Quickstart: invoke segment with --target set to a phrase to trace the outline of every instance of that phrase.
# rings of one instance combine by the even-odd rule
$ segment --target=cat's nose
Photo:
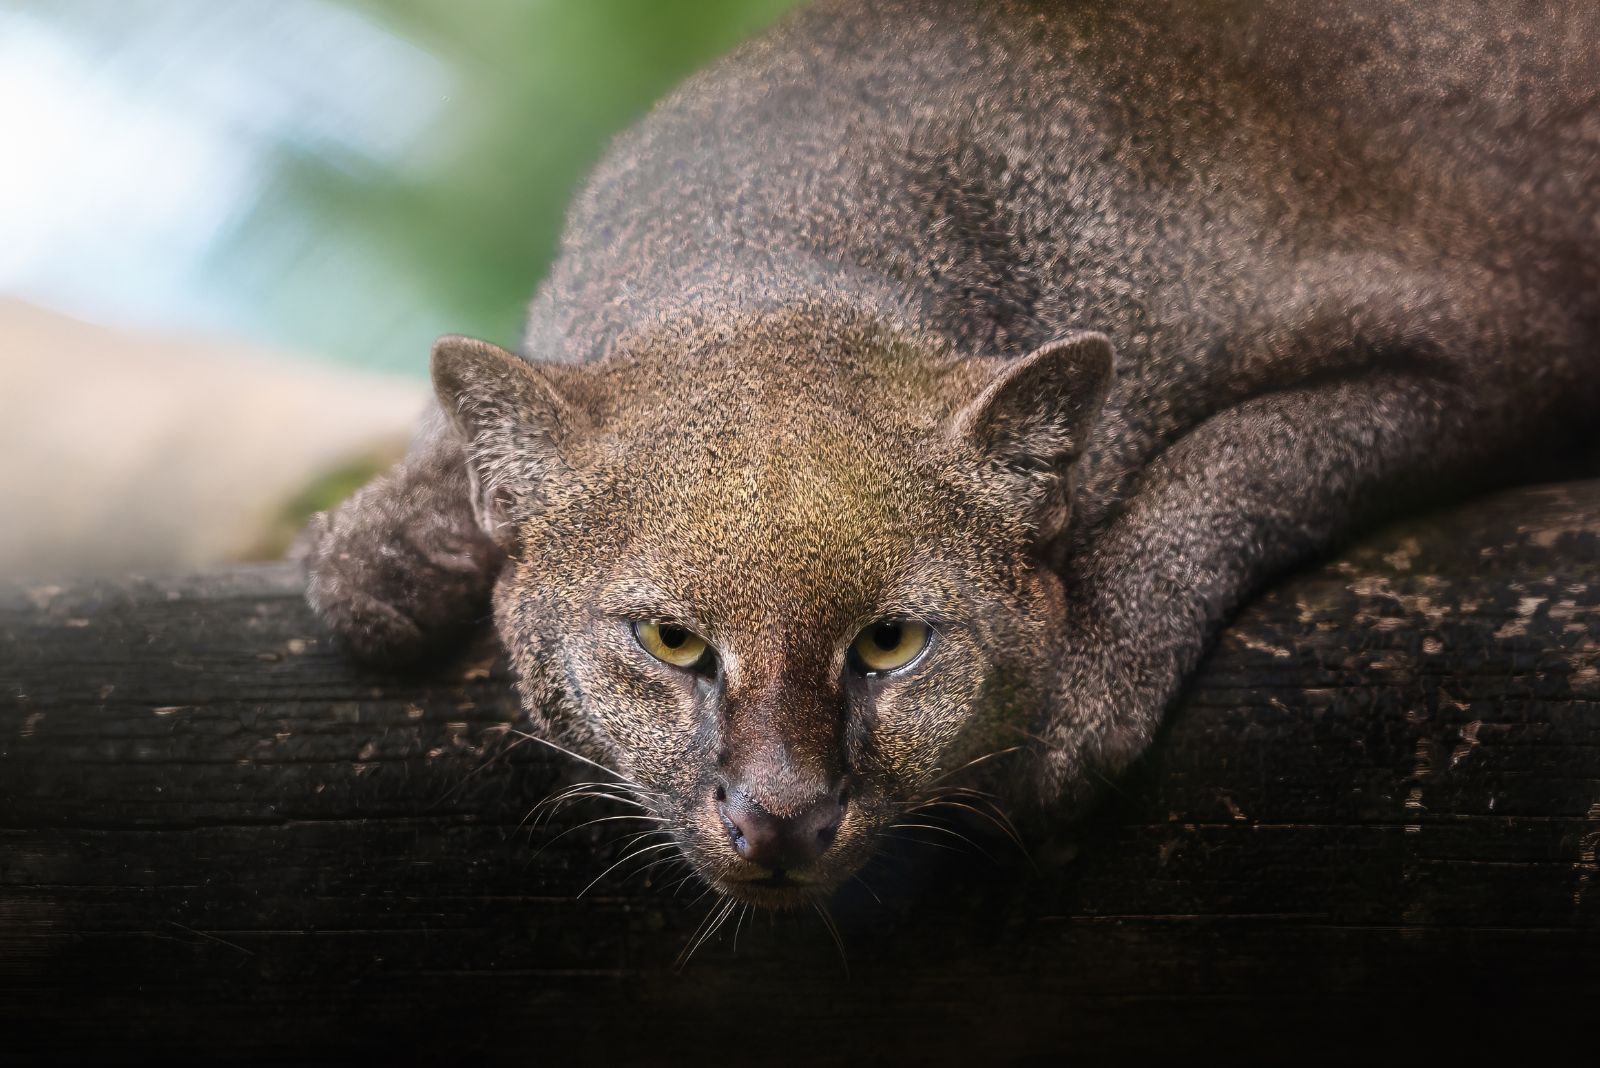
[[[745,860],[777,872],[803,868],[817,860],[832,845],[845,810],[847,796],[840,790],[820,797],[781,817],[763,807],[741,789],[730,786],[717,807],[732,846]]]

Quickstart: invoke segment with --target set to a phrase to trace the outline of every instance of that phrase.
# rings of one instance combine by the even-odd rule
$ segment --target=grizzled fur
[[[1600,9],[1593,4],[1283,0],[1177,4],[831,0],[801,11],[683,87],[616,143],[573,207],[561,257],[532,305],[522,358],[475,341],[444,339],[433,362],[441,407],[405,462],[318,524],[310,560],[310,600],[356,652],[407,657],[493,609],[538,729],[629,777],[704,878],[726,892],[777,905],[836,886],[870,855],[874,837],[951,770],[992,753],[1017,753],[971,769],[1016,802],[1067,801],[1138,754],[1220,623],[1255,586],[1396,500],[1595,426],[1600,365]],[[785,888],[748,883],[764,874],[731,848],[714,799],[730,783],[779,817],[841,790],[849,800],[835,843]],[[843,652],[863,625],[897,615],[931,622],[935,642],[911,670],[879,679],[852,678]],[[632,641],[630,619],[682,621],[720,652],[715,676],[692,676],[655,662]]]

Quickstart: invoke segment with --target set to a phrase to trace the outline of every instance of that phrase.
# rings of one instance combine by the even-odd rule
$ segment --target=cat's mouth
[[[778,871],[770,875],[743,879],[734,881],[746,886],[770,888],[791,887],[796,885],[803,884],[804,880],[793,879],[786,872]]]
[[[769,875],[729,881],[742,889],[758,890],[797,891],[802,893],[818,889],[822,884],[817,880],[795,875],[784,871],[776,871]]]
[[[821,879],[783,871],[779,871],[764,875],[741,878],[722,878],[714,881],[713,886],[722,893],[739,901],[766,907],[779,909],[798,906],[817,898],[826,896],[832,891],[832,884]]]

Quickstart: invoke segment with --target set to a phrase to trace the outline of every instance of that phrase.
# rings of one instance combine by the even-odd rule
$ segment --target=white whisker
[[[991,824],[1004,834],[1016,847],[1023,857],[1033,864],[1032,858],[1014,825],[1004,813],[997,811],[986,811],[965,802],[943,798],[935,798],[916,807],[910,812],[924,812],[933,808],[947,807],[967,811]]]
[[[726,898],[719,910],[714,902],[712,912],[708,913],[708,922],[703,922],[696,936],[680,957],[674,968],[680,971],[684,968],[697,950],[717,932],[731,913],[736,903],[734,899]]]
[[[859,882],[875,900],[880,906],[884,905],[882,899],[872,887],[863,879],[859,873],[852,874],[852,881]]]
[[[826,906],[820,901],[813,900],[812,904],[814,909],[831,937],[839,954],[847,980],[850,974],[849,963],[842,936]]]
[[[958,767],[942,773],[928,782],[929,786],[935,785],[962,771],[993,759],[1021,750],[1023,746],[1017,745],[988,753],[969,761]]]
[[[512,750],[525,743],[527,738],[519,738],[518,740],[502,747],[498,751],[475,767],[464,776],[431,806],[435,808],[443,804],[460,791],[477,775],[503,758]]]
[[[939,843],[902,835],[886,834],[885,836],[896,840],[941,850],[959,853],[964,852],[954,847]]]
[[[669,821],[659,817],[636,814],[626,814],[592,819],[560,831],[548,840],[534,855],[535,860],[554,843],[567,835],[601,824],[615,821],[628,820],[640,820],[651,821],[664,824]],[[660,829],[653,829],[650,833],[662,833]]]
[[[922,829],[945,834],[960,840],[993,863],[997,863],[990,854],[970,838],[950,828],[934,824],[920,823],[898,823],[893,826],[906,829]]]
[[[636,781],[625,775],[542,737],[526,732],[512,729],[511,733],[546,746],[551,749],[591,766],[646,794],[654,793]]]
[[[676,847],[676,842],[669,841],[662,843],[645,846],[633,852],[624,856],[609,866],[597,876],[581,891],[575,897],[580,899],[592,888],[618,867],[627,862],[649,853],[664,849]]]

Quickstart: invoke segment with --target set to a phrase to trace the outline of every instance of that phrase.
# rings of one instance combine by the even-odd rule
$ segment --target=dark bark
[[[576,896],[614,858],[626,821],[559,833],[609,809],[566,809],[552,825],[523,828],[524,815],[564,779],[592,777],[513,732],[517,712],[490,644],[411,679],[359,670],[331,651],[303,605],[298,576],[288,566],[0,593],[0,1033],[5,1057],[388,1058],[485,1062],[726,1060],[1001,1062],[1054,1053],[1101,1062],[1218,1051],[1298,1061],[1456,1051],[1583,1059],[1600,988],[1600,481],[1520,490],[1388,529],[1260,598],[1229,629],[1151,753],[1086,824],[1075,861],[1038,858],[1039,873],[989,842],[996,864],[911,844],[867,876],[884,903],[855,886],[835,903],[850,970],[814,914],[764,916],[705,945],[681,972],[673,964],[712,903],[671,870],[624,878],[628,865]]]

